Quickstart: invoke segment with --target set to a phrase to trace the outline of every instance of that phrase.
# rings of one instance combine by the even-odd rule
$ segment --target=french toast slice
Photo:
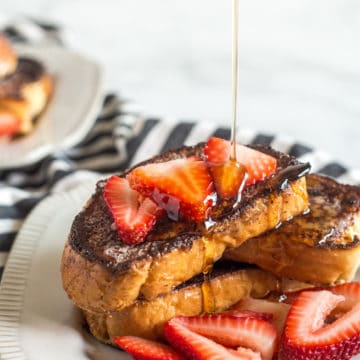
[[[0,115],[14,115],[19,121],[20,125],[16,134],[28,134],[33,128],[35,119],[42,113],[46,106],[53,91],[53,79],[46,71],[43,65],[34,59],[26,58],[19,58],[15,72],[5,78],[0,80]]]
[[[250,240],[235,249],[228,249],[223,256],[229,259],[256,264],[260,267],[277,275],[316,285],[325,285],[352,280],[360,262],[360,187],[340,184],[329,178],[314,174],[307,175],[307,186],[310,202],[310,213],[300,216],[274,230]]]
[[[205,313],[213,313],[222,312],[246,297],[264,298],[269,292],[278,290],[278,281],[276,277],[269,273],[247,264],[224,262],[220,260],[208,275],[201,274],[180,285],[168,293],[151,300],[139,300],[120,312],[104,313],[94,313],[83,311],[84,316],[90,331],[96,338],[105,343],[111,343],[114,336],[130,335],[137,336],[153,340],[164,340],[163,331],[165,322],[176,316],[193,316]]]
[[[244,190],[239,208],[234,208],[223,203],[217,205],[215,222],[209,228],[203,223],[172,221],[167,218],[157,223],[144,242],[137,245],[125,245],[119,238],[111,215],[103,197],[104,180],[99,182],[95,193],[74,221],[64,250],[61,267],[63,286],[71,300],[80,308],[92,312],[120,311],[133,303],[136,299],[152,299],[162,294],[168,293],[175,287],[207,269],[221,257],[226,248],[238,246],[245,241],[275,227],[280,223],[302,213],[308,209],[308,199],[304,174],[309,170],[309,164],[301,164],[295,159],[266,147],[257,146],[256,150],[272,155],[277,159],[277,169],[274,175],[266,180],[250,186]],[[197,155],[202,156],[204,144],[200,144],[194,147],[185,147],[164,153],[144,163],[161,162]],[[120,176],[126,176],[130,170]]]

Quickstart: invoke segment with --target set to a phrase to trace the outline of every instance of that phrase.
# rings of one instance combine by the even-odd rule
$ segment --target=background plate
[[[74,145],[84,137],[96,119],[96,116],[101,104],[102,95],[101,91],[102,83],[102,74],[100,66],[94,62],[77,54],[60,47],[33,48],[28,46],[17,47],[18,55],[23,56],[29,56],[41,61],[49,72],[54,78],[55,83],[53,95],[46,109],[39,119],[33,132],[27,136],[12,141],[6,137],[0,138],[0,168],[5,168],[22,166],[38,160],[53,152],[65,149]]]

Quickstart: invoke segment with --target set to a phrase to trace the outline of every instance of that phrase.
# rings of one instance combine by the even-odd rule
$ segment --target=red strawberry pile
[[[230,161],[230,145],[228,141],[212,137],[206,144],[202,158],[196,156],[157,163],[152,163],[135,168],[124,179],[113,175],[106,183],[104,193],[105,200],[113,217],[121,240],[125,243],[130,245],[142,242],[161,216],[167,215],[169,219],[176,221],[185,220],[200,222],[206,220],[218,197],[222,199],[228,199],[237,198],[244,187],[252,185],[272,175],[277,167],[276,159],[270,156],[241,145],[237,145],[237,162]]]
[[[270,302],[265,300],[246,299],[235,305],[233,309],[224,313],[190,317],[176,317],[166,323],[165,328],[165,336],[169,345],[159,343],[131,336],[114,337],[114,342],[138,360],[176,360],[183,359],[206,360],[228,359],[257,360],[269,360],[278,358],[284,360],[318,360],[322,359],[347,360],[360,352],[360,281],[321,289],[310,289],[290,295],[291,305]]]

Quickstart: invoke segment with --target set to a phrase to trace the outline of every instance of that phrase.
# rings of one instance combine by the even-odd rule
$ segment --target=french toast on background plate
[[[35,121],[45,108],[53,91],[53,79],[42,64],[35,59],[24,57],[17,58],[17,55],[4,35],[0,35],[0,135],[12,135],[27,134],[32,131]]]

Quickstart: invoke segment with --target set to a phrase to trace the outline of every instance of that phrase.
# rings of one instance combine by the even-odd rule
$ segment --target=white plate
[[[57,194],[41,202],[30,215],[21,230],[15,242],[7,263],[0,289],[0,359],[10,359],[61,360],[65,359],[120,360],[131,359],[126,354],[119,350],[99,343],[82,328],[82,321],[80,315],[62,289],[60,271],[60,262],[63,249],[70,227],[74,217],[94,189],[94,182],[90,181],[67,193]]]
[[[83,138],[90,129],[95,120],[101,104],[102,73],[99,65],[92,61],[68,50],[58,47],[35,48],[26,46],[17,48],[18,55],[32,57],[42,62],[55,80],[54,93],[45,111],[39,119],[33,132],[27,136],[14,140],[4,137],[0,138],[0,168],[17,167],[32,163],[55,151],[61,150],[73,146]]]

